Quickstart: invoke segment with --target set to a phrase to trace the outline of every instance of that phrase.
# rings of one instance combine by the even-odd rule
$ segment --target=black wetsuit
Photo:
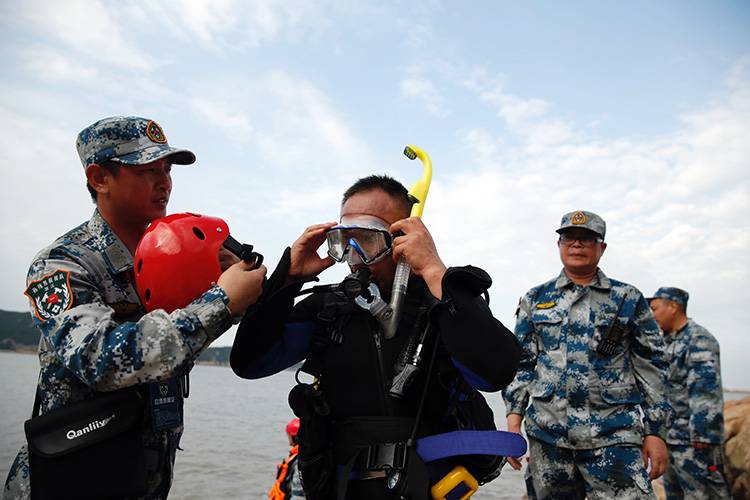
[[[336,320],[342,343],[329,342],[320,355],[322,391],[331,410],[330,419],[335,462],[341,465],[346,461],[352,439],[372,439],[361,435],[361,417],[374,417],[373,427],[383,418],[398,417],[414,418],[421,397],[428,360],[423,361],[422,370],[403,397],[396,398],[388,394],[396,363],[405,345],[414,334],[413,329],[421,310],[427,309],[432,333],[423,349],[423,356],[429,358],[435,338],[439,338],[435,370],[431,378],[419,429],[419,436],[454,430],[456,426],[444,418],[455,384],[456,374],[475,389],[492,392],[500,390],[514,379],[520,356],[520,350],[512,333],[494,318],[485,301],[479,296],[491,283],[489,276],[479,268],[450,268],[443,279],[443,301],[436,301],[420,278],[410,279],[398,332],[392,339],[385,340],[379,333],[378,323],[369,312],[353,304],[336,306]],[[237,333],[231,355],[231,367],[240,377],[253,379],[272,375],[306,358],[310,352],[314,331],[330,331],[331,298],[319,293],[294,304],[294,295],[302,288],[302,283],[283,286],[289,265],[288,249],[268,283],[262,298],[245,316]],[[347,498],[387,498],[382,480],[350,481]],[[354,436],[348,431],[352,419],[359,421]],[[397,430],[394,438],[404,440],[403,430]],[[383,438],[384,429],[374,432]]]

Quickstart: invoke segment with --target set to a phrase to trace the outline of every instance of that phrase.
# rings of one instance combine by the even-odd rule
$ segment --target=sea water
[[[287,393],[294,384],[293,372],[286,371],[265,379],[252,381],[237,378],[229,367],[200,365],[191,372],[190,395],[185,405],[185,429],[176,460],[174,482],[169,499],[203,500],[208,499],[264,499],[275,480],[276,464],[286,456],[289,448],[284,429],[292,414],[287,405]],[[0,421],[3,425],[0,435],[0,482],[4,480],[20,445],[24,442],[23,423],[31,415],[39,366],[37,356],[0,351]],[[499,478],[481,488],[472,498],[478,500],[501,499],[521,499],[525,493],[523,473],[506,466]],[[505,428],[505,410],[501,396],[497,394],[485,394],[494,412],[498,428]],[[748,393],[725,393],[725,400],[745,397]]]
[[[265,379],[252,381],[238,378],[228,367],[199,365],[190,374],[190,395],[185,404],[185,430],[175,463],[175,477],[169,499],[201,500],[206,499],[267,499],[267,493],[275,481],[276,466],[289,452],[284,426],[293,416],[287,404],[287,394],[295,382],[293,372],[286,371]],[[39,367],[36,355],[0,352],[0,416],[3,426],[0,441],[0,482],[4,480],[20,445],[24,442],[23,423],[31,415]],[[506,466],[498,479],[482,487],[473,499],[521,499],[525,492],[522,474]],[[504,429],[505,415],[501,397],[499,393],[486,395],[495,413],[497,425]]]

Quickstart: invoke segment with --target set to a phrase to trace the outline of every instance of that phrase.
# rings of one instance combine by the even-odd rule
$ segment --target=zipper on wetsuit
[[[381,335],[379,325],[374,330],[373,337],[375,345],[377,361],[376,365],[378,384],[379,386],[378,391],[380,395],[381,406],[381,410],[384,415],[389,416],[392,414],[391,406],[386,395],[386,381],[384,375],[382,352]]]

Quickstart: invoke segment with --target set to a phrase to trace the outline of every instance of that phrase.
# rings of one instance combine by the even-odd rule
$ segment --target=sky
[[[272,269],[282,252],[310,224],[337,219],[341,193],[358,178],[375,173],[391,174],[408,186],[421,176],[421,165],[402,156],[404,144],[416,144],[431,156],[435,172],[423,215],[446,265],[477,264],[492,275],[491,309],[511,329],[518,298],[530,288],[560,273],[555,231],[564,212],[588,209],[606,219],[608,249],[599,265],[608,276],[633,284],[649,296],[661,285],[678,286],[691,292],[688,314],[711,331],[721,344],[724,386],[748,388],[750,221],[750,5],[747,1],[375,2],[269,0],[247,1],[1,1],[0,6],[0,209],[5,216],[0,223],[5,242],[0,253],[0,309],[26,311],[25,274],[33,255],[62,233],[88,219],[93,211],[74,144],[77,132],[106,115],[139,115],[160,122],[172,146],[191,148],[199,160],[191,167],[175,167],[169,213],[192,211],[225,218],[234,237],[256,246]],[[321,282],[338,282],[347,272],[343,265],[321,274]],[[231,345],[232,331],[214,345]]]

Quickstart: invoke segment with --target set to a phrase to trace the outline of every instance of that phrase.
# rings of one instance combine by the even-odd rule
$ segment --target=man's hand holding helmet
[[[233,315],[239,315],[260,296],[266,268],[260,264],[263,256],[251,252],[252,246],[241,244],[231,237],[227,223],[219,218],[189,213],[181,213],[167,216],[153,221],[140,240],[135,253],[135,277],[139,296],[147,311],[162,309],[169,313],[185,306],[196,299],[213,285],[217,284],[223,288],[229,300],[228,307]],[[240,261],[228,251],[247,253],[250,261]]]
[[[217,284],[223,288],[229,299],[228,308],[233,316],[243,313],[248,307],[256,302],[262,293],[262,285],[268,269],[264,265],[254,268],[254,264],[243,261],[239,261],[222,273],[217,282]]]
[[[220,267],[222,272],[227,270],[228,268],[237,263],[240,262],[241,259],[233,253],[222,247],[219,251],[219,259]]]

